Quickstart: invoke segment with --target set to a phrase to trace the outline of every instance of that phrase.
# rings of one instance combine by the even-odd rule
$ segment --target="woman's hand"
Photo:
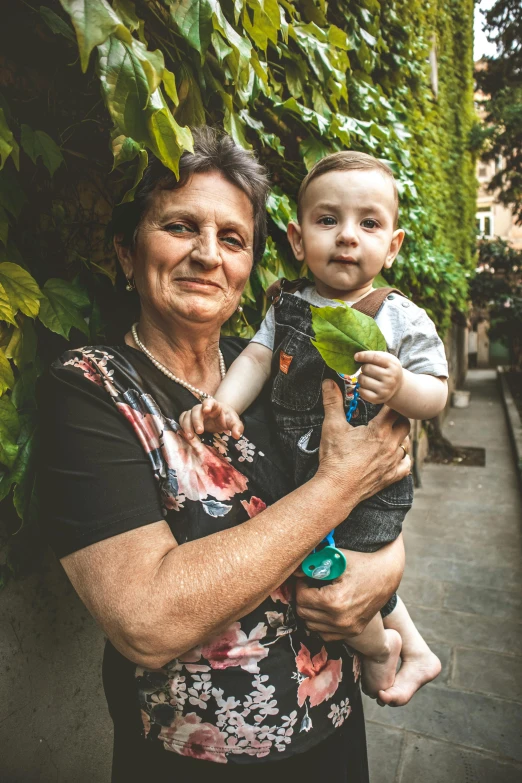
[[[385,605],[400,583],[404,567],[404,548],[401,534],[397,540],[373,553],[362,553],[342,549],[347,559],[347,569],[341,577],[331,584],[320,587],[310,586],[304,578],[297,579],[296,594],[297,614],[304,619],[309,630],[318,632],[325,641],[340,640],[349,641],[351,636],[360,634],[374,615]]]
[[[409,421],[385,406],[367,426],[353,427],[346,421],[339,387],[333,380],[325,380],[323,384],[323,399],[325,414],[322,431],[319,453],[320,463],[317,476],[332,481],[336,492],[342,498],[344,484],[348,494],[343,499],[353,503],[353,481],[345,481],[349,473],[352,480],[356,475],[356,483],[359,493],[357,499],[358,503],[408,475],[411,469],[411,461],[406,447],[402,445],[409,433]]]

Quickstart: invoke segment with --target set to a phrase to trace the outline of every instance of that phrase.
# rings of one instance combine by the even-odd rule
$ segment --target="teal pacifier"
[[[333,530],[316,549],[306,557],[301,566],[304,575],[314,580],[327,581],[331,581],[337,578],[343,574],[346,568],[347,563],[344,554],[334,546]]]

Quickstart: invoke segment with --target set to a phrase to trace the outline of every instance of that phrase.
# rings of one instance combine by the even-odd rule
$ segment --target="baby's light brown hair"
[[[302,202],[306,189],[312,181],[322,175],[332,171],[371,170],[378,170],[392,181],[393,186],[395,206],[394,223],[394,229],[398,224],[398,218],[399,202],[397,184],[391,169],[386,163],[365,153],[354,151],[343,151],[328,155],[317,162],[302,181],[297,198],[297,218],[300,223],[302,214]]]

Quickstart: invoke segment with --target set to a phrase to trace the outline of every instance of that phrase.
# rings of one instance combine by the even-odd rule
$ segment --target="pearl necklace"
[[[166,367],[158,361],[139,339],[137,331],[137,322],[131,327],[131,332],[134,340],[139,349],[146,355],[155,367],[171,380],[177,383],[188,390],[196,396],[202,399],[210,398],[213,396],[176,376]],[[219,363],[221,378],[223,380],[226,374],[226,368],[222,352],[218,348],[219,359]]]

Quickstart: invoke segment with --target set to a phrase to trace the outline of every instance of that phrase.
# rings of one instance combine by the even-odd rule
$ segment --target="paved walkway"
[[[486,448],[486,468],[426,464],[422,475],[423,487],[417,491],[414,506],[407,519],[405,534],[407,565],[400,592],[421,632],[441,659],[444,668],[438,680],[418,693],[406,708],[381,708],[367,698],[366,702],[372,783],[518,783],[522,778],[522,629],[521,508],[511,448],[494,371],[470,371],[467,386],[471,391],[471,406],[465,410],[450,409],[444,432],[455,444]]]

